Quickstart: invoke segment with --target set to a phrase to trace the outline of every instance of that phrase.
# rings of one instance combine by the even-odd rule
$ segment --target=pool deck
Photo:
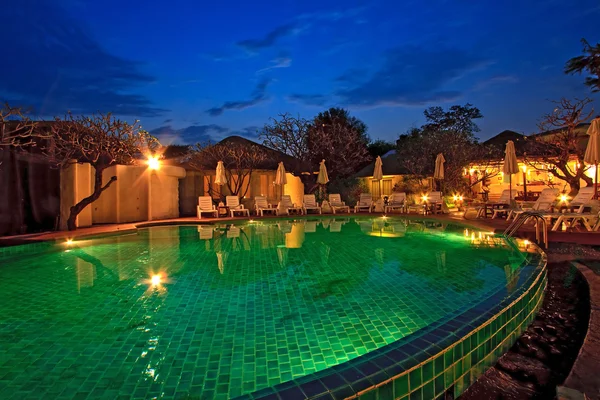
[[[582,348],[569,376],[564,383],[565,387],[585,393],[588,398],[600,400],[600,380],[597,379],[595,366],[600,365],[600,275],[595,274],[591,269],[580,263],[574,262],[589,283],[590,291],[591,311],[588,332]],[[246,220],[246,217],[228,218],[204,218],[200,221],[195,217],[182,218],[132,223],[99,225],[71,231],[48,232],[4,237],[0,237],[0,247],[54,240],[61,240],[112,233],[133,231],[137,228],[160,225],[193,224],[202,223],[221,223]],[[600,232],[591,232],[574,231],[570,232],[549,232],[548,239],[550,244],[559,243],[566,243],[580,245],[600,246]],[[465,219],[460,215],[436,215],[425,217],[438,220],[469,225],[479,228],[500,233],[504,231],[508,225],[505,220],[497,219]],[[518,230],[518,237],[534,237],[534,227],[526,226]],[[551,255],[549,259],[560,258],[569,258],[576,260],[577,256],[573,254]],[[359,216],[380,216],[381,214],[358,213]],[[349,214],[337,214],[330,217],[347,217]],[[270,219],[274,217],[250,217],[256,219]],[[410,218],[424,218],[420,215],[409,215]]]
[[[135,230],[136,228],[160,225],[189,224],[240,221],[248,219],[244,217],[208,218],[199,219],[195,217],[180,218],[118,224],[106,224],[77,229],[76,231],[59,231],[0,237],[0,247],[52,240],[56,240]],[[425,218],[470,225],[482,229],[501,233],[508,227],[508,223],[502,219],[464,219],[461,214],[451,215],[429,215]],[[574,244],[600,246],[600,232],[571,231],[569,232],[548,232],[549,243],[570,243]],[[372,216],[376,217],[383,214],[377,213],[339,214],[323,214],[322,217]],[[535,232],[533,226],[522,226],[518,231],[518,236],[525,237],[533,237]],[[393,214],[417,219],[423,219],[423,215],[409,214]],[[268,219],[275,218],[271,216],[258,217],[254,216],[249,219]]]

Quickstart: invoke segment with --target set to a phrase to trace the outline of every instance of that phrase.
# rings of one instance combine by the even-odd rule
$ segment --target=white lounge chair
[[[425,206],[425,212],[428,212],[436,214],[440,211],[440,213],[444,211],[443,199],[441,191],[434,191],[430,192],[426,195]]]
[[[197,218],[201,220],[202,214],[211,214],[215,217],[218,217],[218,212],[213,203],[211,196],[199,196],[198,198],[197,213]]]
[[[315,196],[314,194],[310,194],[308,195],[304,195],[303,206],[303,212],[308,215],[308,211],[318,211],[319,214],[322,214],[322,209],[318,204],[316,201]]]
[[[302,214],[302,207],[299,207],[292,202],[291,197],[290,195],[282,195],[277,207],[277,212],[276,210],[277,215],[289,215],[291,211],[296,212],[300,214]]]
[[[496,218],[500,214],[504,213],[507,215],[513,205],[514,207],[514,198],[516,197],[517,191],[508,189],[510,190],[503,190],[499,199],[495,202],[488,204],[493,212],[492,218]]]
[[[373,205],[372,196],[370,193],[361,193],[360,196],[359,200],[355,206],[354,208],[354,212],[356,213],[362,210],[368,210],[369,213],[371,213]]]
[[[226,196],[226,206],[229,207],[230,212],[232,219],[235,215],[235,213],[241,213],[243,217],[245,215],[249,217],[249,210],[244,208],[243,204],[240,204],[239,197],[237,196]]]
[[[341,199],[341,195],[339,194],[329,194],[329,202],[331,209],[332,207],[333,214],[336,214],[336,211],[338,211],[350,213],[350,207],[347,205]]]
[[[508,213],[507,220],[508,222],[511,218],[515,219],[524,212],[529,211],[549,212],[556,201],[559,194],[559,189],[547,188],[543,189],[535,203],[530,207],[523,207],[518,210],[510,209],[502,209],[494,210],[494,214],[493,219],[497,215]]]
[[[553,231],[558,231],[564,222],[570,230],[572,228],[580,221],[587,231],[597,231],[600,227],[600,213],[595,206],[593,207],[592,212],[583,212],[583,208],[580,208],[581,212],[569,213],[558,213],[544,214],[544,218],[550,221],[554,218],[557,218],[551,229]]]
[[[384,212],[386,213],[391,212],[398,209],[402,212],[405,212],[406,202],[406,193],[402,192],[399,193],[395,192],[390,195],[388,199],[388,203],[385,207]]]
[[[264,216],[264,211],[269,212],[272,214],[276,214],[277,210],[277,209],[272,207],[272,205],[267,202],[267,198],[264,196],[255,196],[255,205],[256,215],[259,216]]]
[[[593,199],[594,193],[594,187],[585,187],[581,188],[573,199],[569,201],[567,206],[574,212],[579,212],[578,208],[582,208],[586,205]]]
[[[506,212],[509,212],[512,201],[516,196],[517,192],[516,190],[512,190],[507,189],[502,191],[500,198],[496,202],[486,203],[482,205],[473,206],[465,208],[464,217],[466,220],[466,216],[469,211],[476,211],[477,213],[476,218],[486,217],[485,213],[489,210],[493,211],[498,210],[506,210]]]

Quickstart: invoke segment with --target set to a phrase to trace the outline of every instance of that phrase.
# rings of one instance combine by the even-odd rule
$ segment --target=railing
[[[545,248],[549,247],[548,246],[548,236],[547,223],[542,212],[536,211],[527,211],[522,213],[516,218],[513,221],[508,228],[504,231],[503,235],[507,238],[511,237],[517,232],[520,227],[531,219],[535,219],[536,237],[536,241]]]

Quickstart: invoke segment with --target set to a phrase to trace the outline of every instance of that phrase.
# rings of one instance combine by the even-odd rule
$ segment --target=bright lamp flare
[[[422,198],[422,202],[425,203],[427,202],[428,198],[428,196],[427,195],[423,195]]]
[[[160,167],[160,162],[158,158],[158,157],[153,156],[149,156],[147,162],[149,168],[153,170],[158,170]]]
[[[151,282],[153,286],[157,286],[158,285],[162,282],[162,277],[159,273],[159,275],[153,275],[151,278]]]
[[[568,196],[564,194],[560,196],[560,200],[562,203],[566,203],[568,200]]]

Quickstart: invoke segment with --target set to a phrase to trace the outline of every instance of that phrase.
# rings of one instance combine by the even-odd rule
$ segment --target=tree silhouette
[[[585,71],[591,75],[585,78],[585,84],[591,88],[593,93],[600,91],[600,42],[593,46],[589,44],[586,39],[581,39],[583,46],[583,51],[584,55],[577,56],[570,59],[565,66],[565,73],[570,74],[578,73],[580,74]]]

